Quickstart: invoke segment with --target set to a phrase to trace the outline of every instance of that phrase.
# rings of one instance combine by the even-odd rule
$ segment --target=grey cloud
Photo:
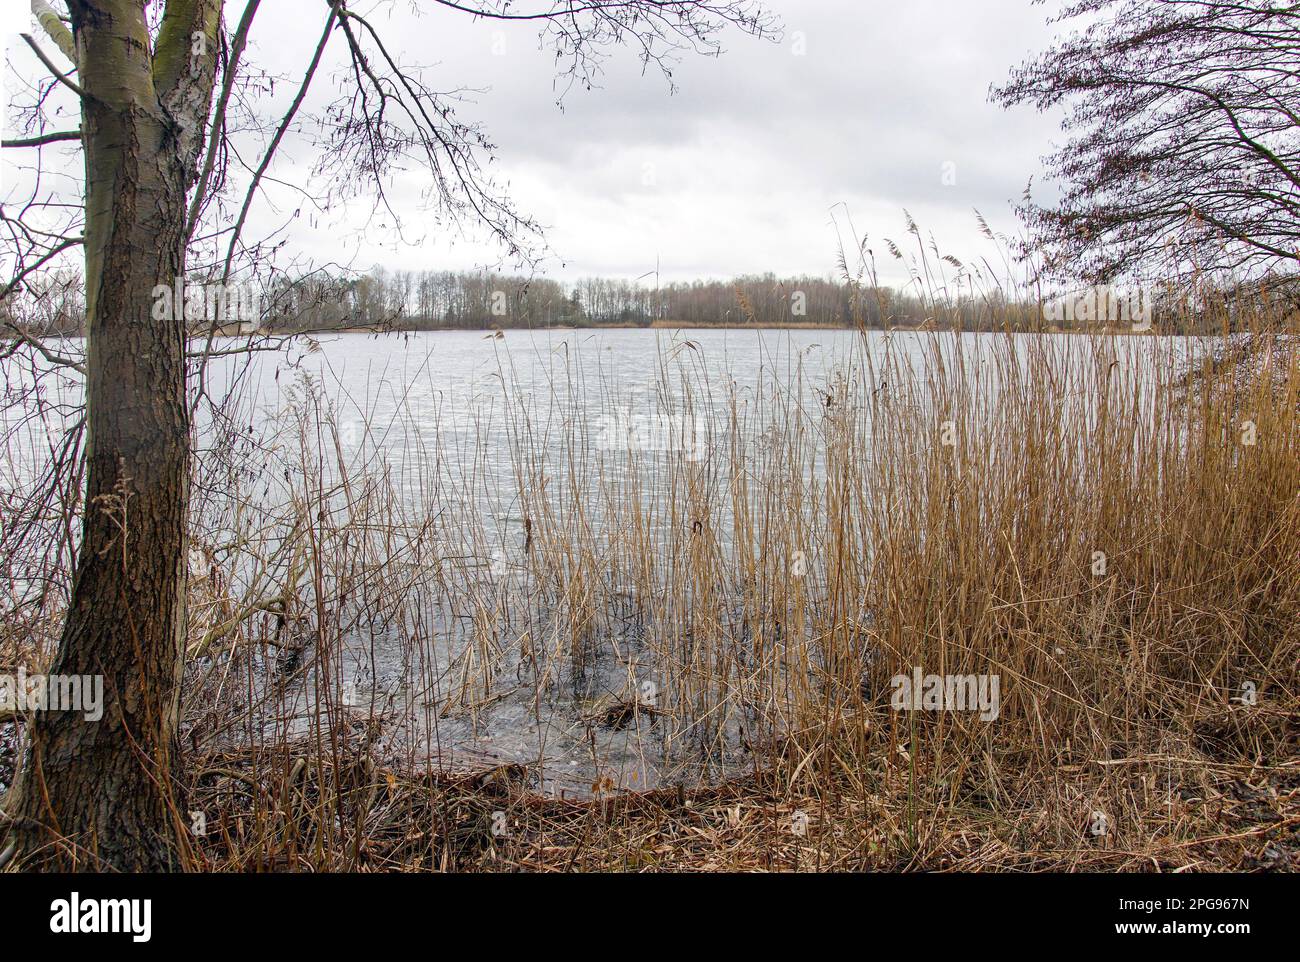
[[[1009,202],[1017,198],[1056,134],[1057,119],[1001,110],[986,102],[988,86],[1050,39],[1045,8],[1025,0],[936,0],[912,5],[861,0],[776,0],[770,4],[786,23],[781,43],[764,43],[732,31],[719,58],[686,58],[675,68],[676,95],[656,71],[643,72],[631,48],[614,49],[596,91],[572,90],[557,109],[554,59],[530,27],[479,22],[445,9],[380,0],[368,12],[405,64],[426,64],[422,79],[434,89],[471,88],[459,115],[481,124],[500,150],[492,172],[510,187],[516,205],[548,225],[557,277],[599,272],[633,277],[666,262],[671,275],[685,277],[768,271],[827,273],[834,265],[831,208],[842,201],[871,235],[901,235],[904,208],[963,256],[975,238],[973,207],[1000,227],[1012,228]],[[455,238],[417,209],[425,181],[419,167],[403,171],[388,193],[402,212],[407,244],[375,223],[360,232],[372,205],[363,197],[300,218],[290,226],[287,245],[321,261],[396,267],[468,267],[497,260],[497,251],[478,237]],[[253,39],[253,63],[287,79],[277,84],[276,109],[287,100],[322,26],[321,6],[312,0],[279,0],[262,6]],[[291,135],[271,175],[313,191],[307,172],[314,150],[310,131]],[[334,41],[308,106],[319,109],[349,83],[343,43]],[[266,190],[273,207],[257,212],[250,229],[275,230],[304,198],[274,183]],[[943,182],[947,163],[955,173],[955,185]]]

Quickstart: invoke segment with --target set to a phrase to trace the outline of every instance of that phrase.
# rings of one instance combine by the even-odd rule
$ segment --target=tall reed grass
[[[203,813],[194,866],[220,869],[793,867],[798,868],[1281,867],[1295,859],[1300,621],[1300,375],[1293,333],[1243,340],[1051,335],[864,334],[827,375],[795,356],[744,391],[706,366],[693,342],[666,342],[651,397],[627,397],[613,372],[563,356],[543,392],[520,383],[511,354],[498,346],[500,395],[451,436],[426,408],[377,420],[371,400],[339,398],[304,376],[274,431],[248,432],[252,411],[227,408],[197,469],[185,739],[191,773],[186,814]],[[896,710],[894,678],[923,674],[998,676],[999,712]],[[6,640],[12,658],[42,656],[57,620],[57,593]],[[31,593],[10,569],[11,604]]]

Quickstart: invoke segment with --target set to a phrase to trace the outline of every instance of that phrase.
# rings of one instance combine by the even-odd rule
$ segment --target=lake
[[[799,701],[832,670],[813,649],[837,532],[828,508],[847,475],[863,506],[889,494],[871,480],[872,434],[883,409],[915,435],[919,451],[935,443],[932,405],[961,402],[996,417],[996,351],[1003,336],[806,330],[620,330],[338,334],[286,339],[276,349],[212,359],[197,414],[190,638],[204,638],[237,614],[238,630],[212,638],[192,659],[190,704],[262,708],[267,737],[309,733],[322,718],[378,719],[367,735],[387,757],[452,766],[490,761],[527,764],[538,786],[576,794],[720,776],[750,764],[756,741],[778,737],[789,722],[774,691]],[[24,491],[74,413],[81,387],[73,377],[43,382],[44,427],[20,429],[8,408],[6,487]],[[1012,366],[1043,344],[1089,349],[1087,337],[1014,336]],[[954,366],[981,388],[964,401],[936,386]],[[1150,348],[1155,338],[1116,341],[1121,358]],[[837,622],[869,627],[872,612],[855,608]],[[227,684],[235,661],[249,673],[247,685]],[[33,388],[19,377],[8,385],[10,395]],[[873,655],[854,640],[854,659]],[[239,343],[220,339],[219,354]]]

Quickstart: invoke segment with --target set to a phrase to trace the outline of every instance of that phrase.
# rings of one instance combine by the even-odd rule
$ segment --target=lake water
[[[773,422],[807,426],[811,445],[791,468],[813,483],[825,459],[823,425],[869,391],[891,391],[890,371],[925,369],[928,347],[978,369],[998,335],[930,335],[896,331],[621,330],[450,332],[374,335],[351,333],[285,340],[277,349],[211,360],[203,387],[216,404],[200,404],[196,421],[198,538],[191,573],[222,567],[221,582],[230,598],[260,594],[263,575],[285,577],[292,558],[259,575],[254,557],[267,558],[304,533],[289,520],[317,517],[323,593],[311,615],[328,624],[285,664],[283,652],[260,660],[261,681],[277,700],[272,713],[303,729],[322,697],[338,698],[358,713],[382,708],[385,751],[447,763],[525,762],[543,786],[582,794],[604,778],[624,789],[732,771],[749,763],[739,737],[747,706],[719,705],[692,691],[692,724],[684,733],[648,714],[614,726],[592,719],[630,692],[667,698],[665,656],[674,641],[651,637],[665,623],[690,622],[673,597],[658,600],[671,614],[646,618],[643,601],[622,607],[630,532],[647,544],[671,545],[686,503],[708,505],[719,565],[727,565],[733,470],[770,476],[782,449],[763,445],[762,435]],[[81,385],[68,377],[45,385],[45,436],[21,444],[9,410],[4,486],[20,493],[75,409]],[[266,536],[260,551],[217,558],[222,539],[251,525]],[[552,592],[532,547],[534,523],[568,594]],[[571,588],[592,581],[603,610],[593,619]],[[315,594],[309,571],[298,591]],[[735,461],[737,433],[747,453]],[[1127,339],[1126,351],[1150,340]]]
[[[649,715],[623,727],[591,723],[605,701],[640,686],[662,684],[663,672],[638,661],[644,627],[629,616],[602,627],[580,672],[562,663],[553,634],[573,616],[530,599],[535,586],[519,546],[527,540],[520,485],[542,476],[581,488],[581,493],[554,492],[557,527],[604,550],[626,527],[618,485],[636,477],[640,521],[667,540],[675,469],[707,462],[718,467],[709,479],[713,493],[724,492],[729,479],[716,453],[726,449],[735,411],[758,427],[775,396],[806,407],[815,419],[839,371],[858,348],[900,350],[920,363],[920,341],[915,334],[862,336],[850,331],[609,330],[385,335],[344,334],[290,342],[283,351],[213,366],[209,381],[214,395],[254,399],[253,425],[267,425],[300,402],[307,383],[332,405],[344,460],[386,470],[413,526],[431,518],[473,516],[473,523],[441,525],[431,541],[457,562],[451,590],[423,580],[407,599],[407,609],[428,612],[423,632],[409,623],[357,624],[345,645],[340,688],[360,706],[391,705],[400,720],[388,730],[394,745],[428,751],[449,763],[528,762],[548,788],[581,794],[605,777],[623,789],[706,776],[746,764],[732,725],[703,753],[682,750],[681,737]],[[557,667],[537,670],[538,651],[517,644],[525,636],[545,636],[541,659]],[[295,707],[307,714],[313,695],[305,689]],[[326,464],[323,474],[337,481],[337,468]],[[587,515],[579,521],[572,509],[581,502]],[[277,500],[274,483],[259,495]]]

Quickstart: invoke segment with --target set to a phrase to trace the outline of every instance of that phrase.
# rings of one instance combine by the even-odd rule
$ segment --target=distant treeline
[[[421,330],[621,326],[628,327],[673,326],[856,327],[922,326],[934,316],[934,307],[906,290],[856,287],[846,282],[810,276],[779,278],[774,274],[747,275],[724,281],[667,282],[656,286],[622,279],[590,278],[570,282],[487,273],[439,271],[376,271],[344,282],[312,277],[272,295],[270,330],[301,331],[355,327]],[[1018,327],[1041,315],[1036,306],[1000,303],[994,312],[988,297],[945,308],[945,318],[955,309],[973,330],[997,313],[1001,325],[1010,313]]]
[[[655,286],[621,279],[591,278],[569,282],[482,272],[376,270],[364,275],[332,275],[319,271],[294,279],[282,275],[255,285],[263,312],[259,326],[266,333],[290,333],[358,328],[400,330],[486,330],[502,328],[686,326],[872,328],[942,327],[968,330],[1075,331],[1134,328],[1127,302],[1113,318],[1088,293],[1063,307],[1059,300],[1045,306],[1023,295],[1013,300],[997,289],[940,299],[917,288],[871,287],[811,276],[779,278],[774,274],[746,275],[727,281],[670,282]],[[29,285],[25,296],[10,298],[0,306],[0,324],[36,336],[83,333],[85,297],[77,275],[60,274]],[[1182,299],[1175,303],[1147,294],[1157,332],[1176,333],[1200,330],[1205,315],[1230,316],[1241,300],[1240,289],[1214,295],[1220,309],[1209,312]],[[1294,287],[1288,283],[1286,293],[1294,301]]]
[[[795,326],[854,327],[858,316],[868,326],[921,325],[929,315],[920,299],[889,288],[854,290],[849,284],[815,277],[778,278],[773,274],[743,276],[729,281],[672,282],[656,286],[621,279],[591,278],[570,282],[479,272],[427,271],[394,271],[378,268],[362,276],[333,276],[319,271],[297,279],[280,276],[262,284],[263,330],[283,333],[358,328],[421,330],[621,326],[648,327],[659,323],[692,326]],[[0,321],[12,319],[33,335],[80,333],[84,320],[84,295],[76,277],[63,275],[29,291],[31,296],[7,302]]]

